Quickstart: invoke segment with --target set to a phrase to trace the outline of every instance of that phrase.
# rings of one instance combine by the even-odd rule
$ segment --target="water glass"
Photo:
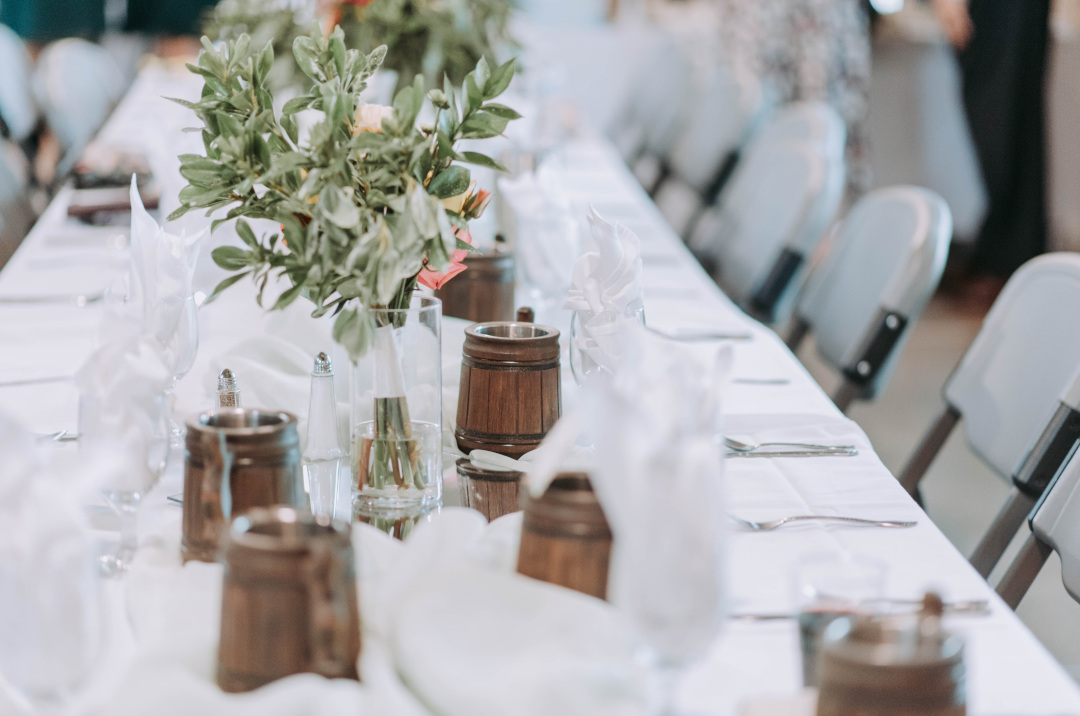
[[[800,648],[804,686],[819,686],[819,659],[823,633],[830,623],[839,617],[869,612],[873,601],[882,599],[888,570],[886,565],[878,560],[858,555],[830,554],[809,555],[798,562],[793,574],[794,605],[798,610]]]

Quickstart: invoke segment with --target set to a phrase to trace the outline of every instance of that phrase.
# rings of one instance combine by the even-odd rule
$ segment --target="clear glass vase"
[[[434,297],[414,296],[409,309],[374,309],[376,334],[373,347],[352,366],[350,435],[354,509],[361,514],[423,510],[439,503],[442,495],[441,444],[441,302]]]

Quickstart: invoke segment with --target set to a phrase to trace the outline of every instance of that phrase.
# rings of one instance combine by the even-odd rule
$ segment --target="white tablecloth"
[[[888,595],[913,598],[932,586],[949,599],[991,599],[993,614],[985,617],[952,619],[949,624],[967,641],[969,713],[980,715],[1080,713],[1080,689],[904,492],[879,460],[859,427],[842,416],[775,334],[748,319],[727,300],[697,265],[605,141],[585,138],[570,142],[560,153],[568,193],[580,207],[591,202],[605,217],[627,223],[642,239],[647,320],[657,327],[712,326],[752,332],[753,340],[734,342],[734,380],[724,395],[725,433],[745,439],[828,440],[859,445],[858,457],[779,460],[729,460],[727,470],[729,509],[750,519],[814,512],[919,521],[913,530],[874,530],[807,524],[769,533],[733,532],[730,574],[732,609],[741,612],[771,612],[790,609],[789,580],[793,564],[808,553],[849,551],[872,556],[889,564]],[[761,623],[731,622],[705,659],[693,668],[679,692],[683,708],[694,713],[728,715],[746,698],[794,693],[799,683],[796,625],[793,621]],[[65,217],[67,194],[62,192],[0,276],[0,296],[101,290],[123,272],[124,250],[110,248],[112,231],[79,226]],[[71,375],[91,348],[99,309],[91,305],[0,305],[0,381]],[[178,386],[176,412],[187,415],[213,404],[204,384],[209,362],[248,337],[278,331],[295,316],[268,316],[256,307],[249,290],[239,286],[200,311],[200,351],[196,365]],[[158,96],[191,92],[194,84],[152,67],[144,71],[103,135],[135,145],[175,146],[175,131],[186,119]],[[43,432],[76,428],[77,396],[69,381],[0,388],[0,409],[20,416],[32,430]],[[175,458],[158,488],[149,497],[141,519],[145,530],[178,529],[179,510],[164,498],[181,490],[181,466]],[[206,261],[199,272],[205,290],[219,277]],[[773,384],[738,383],[746,378],[786,380]]]

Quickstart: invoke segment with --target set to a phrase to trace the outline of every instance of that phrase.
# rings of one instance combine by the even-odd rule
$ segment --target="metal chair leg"
[[[833,402],[842,413],[845,413],[850,405],[858,395],[862,387],[846,377],[832,397]]]
[[[1010,608],[1015,610],[1020,603],[1052,551],[1051,547],[1032,534],[1027,539],[1005,575],[995,590]]]
[[[920,443],[918,448],[899,476],[899,481],[906,491],[914,497],[917,491],[919,483],[960,418],[960,412],[951,406],[947,406]]]
[[[792,353],[796,353],[802,342],[809,331],[810,326],[807,321],[798,316],[795,316],[790,330],[785,340],[785,343]]]
[[[1023,524],[1026,518],[1036,503],[1036,499],[1013,487],[1009,497],[982,538],[972,554],[969,561],[984,579],[988,577]]]

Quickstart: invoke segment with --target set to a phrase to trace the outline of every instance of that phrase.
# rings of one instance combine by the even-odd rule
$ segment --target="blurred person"
[[[987,192],[987,212],[976,239],[970,261],[969,293],[974,300],[992,302],[1010,275],[1026,261],[1046,251],[1047,235],[1044,96],[1049,32],[1049,0],[931,0],[948,40],[956,50],[962,77],[963,102]]]
[[[870,188],[872,179],[867,150],[867,122],[871,61],[869,18],[864,0],[719,0],[721,33],[724,49],[735,71],[749,73],[775,92],[780,103],[803,100],[823,101],[835,108],[845,122],[847,130],[846,160],[849,188],[855,196]]]

